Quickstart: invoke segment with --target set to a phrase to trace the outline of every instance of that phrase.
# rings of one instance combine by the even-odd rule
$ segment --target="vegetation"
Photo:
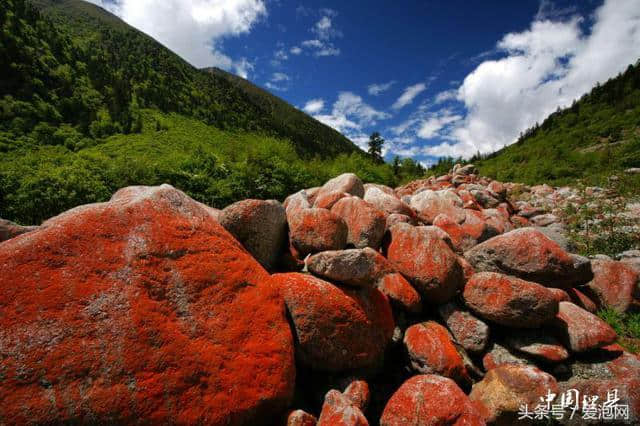
[[[610,308],[605,308],[598,311],[598,316],[610,325],[615,330],[619,337],[619,343],[628,350],[634,353],[640,353],[640,312],[634,312],[620,313]]]
[[[502,181],[515,181],[530,184],[548,183],[558,185],[580,182],[591,185],[602,185],[607,177],[633,167],[640,167],[640,62],[628,67],[626,71],[602,85],[598,84],[592,91],[573,103],[571,107],[554,112],[541,124],[537,124],[523,133],[516,143],[489,155],[476,155],[470,159],[478,168],[481,174],[490,176]],[[440,174],[447,171],[456,162],[464,162],[459,159],[444,158],[429,170],[431,174]]]
[[[218,70],[198,71],[149,37],[137,31],[98,7],[79,0],[33,0],[34,7],[27,0],[5,0],[0,12],[0,137],[0,217],[27,224],[34,224],[79,204],[107,200],[115,190],[126,185],[171,183],[199,200],[219,208],[242,198],[282,198],[304,187],[314,186],[339,173],[353,171],[366,181],[394,185],[423,174],[425,170],[410,159],[402,160],[397,167],[381,163],[360,150],[345,137],[277,98],[241,79]]]
[[[382,156],[382,148],[385,142],[385,141],[381,136],[379,132],[374,132],[370,137],[368,143],[368,153],[374,158],[381,162],[383,161]]]

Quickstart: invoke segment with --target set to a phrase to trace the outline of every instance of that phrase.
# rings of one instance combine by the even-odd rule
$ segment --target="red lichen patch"
[[[356,406],[363,412],[365,412],[368,406],[370,399],[370,391],[369,386],[367,382],[363,380],[355,380],[349,384],[343,393],[352,403],[352,405]]]
[[[387,403],[380,420],[380,426],[431,425],[481,426],[485,424],[483,414],[453,381],[444,377],[433,375],[418,375],[407,380],[393,395]]]
[[[596,313],[598,309],[596,304],[586,295],[576,288],[569,288],[565,290],[572,300],[569,301],[591,313]]]
[[[295,375],[292,336],[285,317],[284,305],[267,272],[200,205],[168,185],[153,188],[135,187],[119,191],[110,202],[79,207],[48,221],[44,228],[0,245],[0,306],[2,311],[0,373],[0,418],[15,424],[112,423],[249,424],[280,415],[292,398]]]
[[[482,318],[507,326],[525,328],[535,328],[548,321],[552,320],[558,311],[558,303],[553,293],[541,285],[505,275],[489,272],[482,272],[474,275],[466,284],[463,295],[466,304]]]
[[[336,202],[343,198],[351,196],[348,193],[335,191],[333,192],[325,192],[321,193],[315,198],[313,207],[318,208],[331,209]]]
[[[340,200],[332,206],[331,212],[343,219],[347,225],[348,229],[348,243],[358,248],[370,247],[377,249],[381,246],[386,227],[386,214],[379,210],[369,203],[357,197],[348,197]]]
[[[448,331],[444,327],[437,323],[432,321],[422,323],[413,325],[406,330],[404,338],[404,342],[411,360],[411,364],[416,371],[425,374],[438,374],[452,379],[461,384],[470,382],[470,378],[465,368],[462,356],[459,354]]]
[[[400,273],[392,273],[386,275],[379,281],[377,286],[379,290],[389,298],[391,302],[407,312],[412,313],[420,313],[422,310],[422,301],[420,296],[416,290],[411,285]]]
[[[328,250],[338,250],[342,249],[346,246],[347,242],[348,229],[344,221],[336,215],[325,209],[313,208],[303,209],[293,211],[288,217],[290,242],[296,248],[301,259],[308,254]]]
[[[397,224],[390,229],[390,241],[386,248],[387,258],[404,276],[408,278],[423,297],[423,303],[444,303],[451,299],[456,294],[463,284],[462,270],[455,254],[447,244],[427,229],[411,226],[407,224]]]
[[[385,350],[391,339],[395,325],[389,303],[386,297],[375,288],[352,289],[341,288],[313,276],[295,273],[273,275],[273,279],[281,289],[295,329],[297,361],[318,370],[329,371],[338,371],[379,366],[382,362]]]

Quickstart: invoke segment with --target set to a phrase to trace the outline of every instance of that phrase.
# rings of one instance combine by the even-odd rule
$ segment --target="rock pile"
[[[340,175],[319,188],[301,190],[284,201],[244,200],[219,211],[198,203],[172,187],[131,187],[118,191],[109,202],[78,207],[27,231],[11,225],[0,248],[0,424],[99,423],[164,423],[322,425],[457,425],[518,424],[533,420],[533,413],[558,403],[562,392],[577,391],[605,402],[615,389],[618,405],[629,410],[619,423],[640,423],[640,358],[615,344],[616,332],[593,312],[605,306],[624,313],[639,308],[639,258],[630,253],[620,261],[588,259],[571,253],[559,236],[547,231],[561,221],[542,200],[558,198],[578,203],[571,192],[544,186],[529,188],[479,177],[471,164],[444,176],[417,181],[396,189],[361,182],[355,174]],[[546,415],[568,425],[587,412],[582,408],[570,418],[570,403]],[[513,193],[536,194],[527,201],[514,201]]]

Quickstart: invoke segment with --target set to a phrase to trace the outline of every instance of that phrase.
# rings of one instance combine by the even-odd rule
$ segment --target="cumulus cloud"
[[[425,83],[419,83],[414,85],[407,87],[402,94],[396,101],[392,106],[393,109],[400,109],[413,102],[414,99],[422,92],[427,89]]]
[[[220,51],[219,44],[223,37],[236,36],[250,32],[252,28],[267,12],[264,0],[116,0],[115,2],[106,0],[89,0],[115,14],[131,25],[151,36],[181,56],[193,65],[199,68],[210,66],[216,66],[229,70],[233,70],[245,78],[251,69],[246,58],[233,59]]]
[[[320,112],[324,109],[324,100],[320,98],[316,99],[312,99],[307,102],[303,108],[303,111],[307,112],[309,114],[316,114]]]
[[[290,77],[286,74],[281,72],[277,72],[273,74],[272,77],[271,81],[276,82],[286,81],[290,80]]]
[[[320,57],[323,56],[337,56],[341,53],[340,49],[335,47],[332,43],[323,41],[318,39],[312,39],[310,40],[305,40],[300,44],[304,47],[313,50],[313,54]]]
[[[430,139],[440,135],[440,131],[446,126],[452,123],[454,123],[464,118],[460,115],[452,114],[446,111],[444,113],[436,114],[430,117],[421,123],[420,127],[418,130],[417,135],[421,138],[426,139]]]
[[[318,21],[316,23],[312,29],[312,32],[316,34],[320,39],[327,40],[338,37],[342,37],[342,32],[333,26],[332,17],[325,15]]]
[[[295,55],[299,55],[301,54],[303,50],[299,47],[297,46],[293,46],[295,47],[291,47],[290,52],[291,54]]]
[[[559,107],[569,106],[571,102],[590,90],[598,82],[603,82],[619,73],[640,57],[640,3],[636,0],[606,0],[602,6],[596,10],[591,27],[584,31],[580,16],[562,20],[551,20],[546,17],[559,15],[559,11],[541,13],[526,31],[505,35],[497,44],[498,51],[502,52],[502,58],[485,61],[466,77],[457,91],[457,98],[467,112],[465,119],[458,125],[454,126],[440,145],[425,148],[424,154],[441,156],[445,155],[469,157],[478,151],[485,153],[494,151],[514,142],[521,131],[541,121]]]
[[[373,84],[368,86],[368,93],[373,96],[377,96],[384,92],[385,92],[391,88],[396,82],[397,81],[390,81],[386,83],[377,84]]]

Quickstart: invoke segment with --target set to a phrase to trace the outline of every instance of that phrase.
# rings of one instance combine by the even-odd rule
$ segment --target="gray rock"
[[[19,225],[7,220],[0,219],[0,242],[2,242],[23,234],[34,231],[40,227],[34,226],[23,226]]]

